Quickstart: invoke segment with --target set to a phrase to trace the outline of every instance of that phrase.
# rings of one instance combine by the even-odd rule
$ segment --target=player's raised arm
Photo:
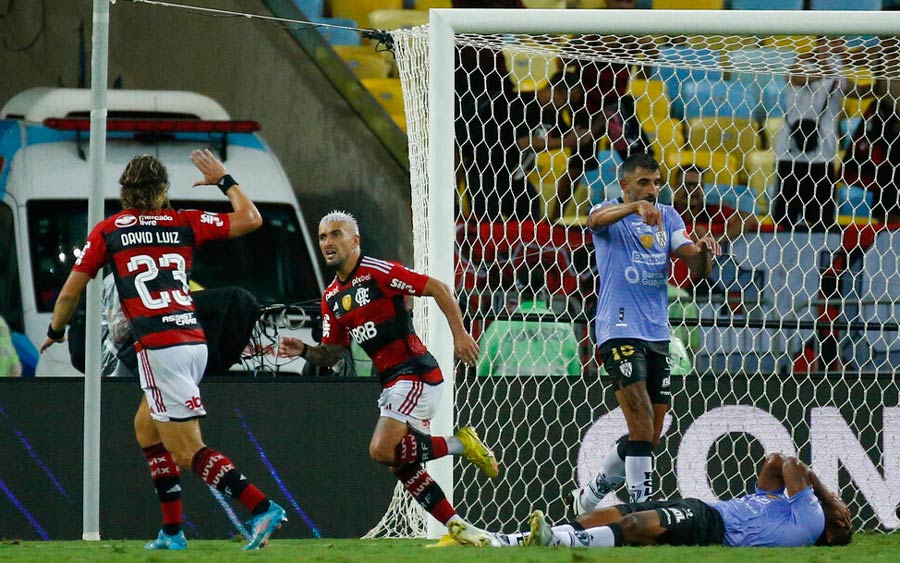
[[[633,214],[639,214],[643,222],[649,225],[660,227],[662,223],[661,212],[651,203],[644,200],[639,200],[626,203],[616,203],[600,207],[591,212],[588,219],[588,227],[592,229],[598,229],[607,226]]]
[[[261,215],[253,202],[244,193],[238,184],[228,173],[223,163],[217,159],[209,149],[192,151],[190,159],[203,175],[203,179],[195,181],[193,186],[206,185],[216,185],[228,197],[234,211],[228,214],[229,222],[229,229],[228,238],[235,238],[253,231],[259,228],[263,222]]]

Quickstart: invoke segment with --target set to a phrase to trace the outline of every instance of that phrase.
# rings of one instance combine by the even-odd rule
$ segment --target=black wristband
[[[306,357],[308,349],[308,345],[304,342],[303,345],[303,349],[301,353],[299,355],[300,358],[306,359]]]
[[[64,328],[60,330],[54,330],[52,327],[52,323],[48,324],[47,337],[53,340],[59,340],[64,337],[66,332]]]
[[[223,194],[227,194],[227,191],[233,186],[238,184],[231,175],[226,174],[217,181],[216,186],[221,190]]]

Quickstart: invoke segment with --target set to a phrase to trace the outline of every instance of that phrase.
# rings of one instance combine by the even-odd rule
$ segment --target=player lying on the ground
[[[492,534],[485,532],[476,538],[470,533],[464,542],[451,528],[451,533],[460,545],[523,546],[607,547],[655,545],[721,545],[733,547],[792,547],[818,545],[848,545],[852,538],[851,515],[848,507],[838,496],[828,490],[806,465],[794,457],[786,457],[776,453],[767,457],[759,474],[755,492],[735,499],[707,503],[693,498],[654,501],[603,508],[583,515],[574,523],[551,526],[539,509],[533,512],[530,519],[530,532],[511,534]]]

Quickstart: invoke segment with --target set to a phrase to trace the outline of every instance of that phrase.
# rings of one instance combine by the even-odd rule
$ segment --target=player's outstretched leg
[[[499,474],[499,465],[494,454],[481,440],[472,426],[466,426],[458,429],[453,435],[461,442],[463,449],[463,457],[477,467],[486,475],[491,478],[496,478]]]
[[[179,531],[173,535],[166,534],[163,530],[160,530],[156,539],[149,542],[145,545],[145,549],[150,550],[187,550],[187,543],[183,531]]]
[[[529,519],[530,534],[524,539],[524,546],[547,546],[552,545],[554,536],[552,531],[552,527],[541,510],[534,510]]]
[[[266,546],[270,537],[276,529],[280,528],[283,523],[287,521],[285,510],[275,502],[270,500],[268,510],[256,516],[247,522],[248,530],[250,534],[250,538],[248,543],[242,548],[246,550],[259,549]]]
[[[600,470],[594,478],[587,484],[574,490],[564,498],[566,505],[576,517],[592,511],[598,506],[605,496],[620,486],[625,479],[625,457],[627,452],[628,442],[627,437],[619,440],[614,448],[609,451],[603,461]]]

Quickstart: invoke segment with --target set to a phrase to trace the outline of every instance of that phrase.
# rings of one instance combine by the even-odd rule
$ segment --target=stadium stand
[[[368,21],[370,26],[375,29],[392,30],[412,27],[427,24],[429,19],[429,15],[427,11],[422,10],[388,9],[379,9],[369,12],[368,17]]]
[[[877,11],[882,9],[882,0],[810,0],[810,10],[842,10],[865,11]]]
[[[677,10],[681,9],[686,10],[720,10],[725,8],[725,0],[653,0],[652,5],[653,9]]]
[[[369,13],[375,10],[400,10],[404,9],[403,0],[330,0],[331,16],[336,17],[352,19],[358,22],[368,22]]]
[[[400,80],[395,78],[369,78],[360,80],[366,88],[379,102],[386,110],[390,115],[403,114],[403,97]]]
[[[326,26],[319,26],[316,28],[329,44],[333,45],[361,45],[361,40],[360,33],[354,29],[344,29],[347,28],[359,28],[358,23],[354,20],[344,18],[310,17],[311,21],[318,23],[329,24]],[[328,27],[330,26],[343,26],[341,27]]]
[[[804,0],[731,0],[731,4],[730,9],[737,10],[803,10]]]
[[[392,69],[390,62],[384,57],[377,53],[369,46],[355,46],[335,45],[333,48],[338,55],[351,69],[357,77],[361,79],[368,78],[387,78],[390,76]]]
[[[293,0],[294,4],[308,17],[322,17],[324,14],[324,0]]]

